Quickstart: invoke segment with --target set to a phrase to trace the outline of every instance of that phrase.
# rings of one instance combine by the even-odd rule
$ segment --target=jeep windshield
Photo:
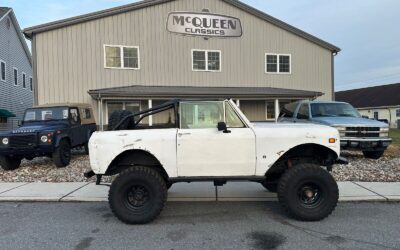
[[[46,121],[50,121],[67,120],[68,118],[68,108],[66,107],[56,107],[52,108],[41,108],[29,109],[25,112],[24,121],[25,122]]]
[[[345,103],[312,103],[311,106],[311,110],[312,116],[313,118],[322,117],[354,117],[358,118],[361,117],[357,110],[349,104]]]

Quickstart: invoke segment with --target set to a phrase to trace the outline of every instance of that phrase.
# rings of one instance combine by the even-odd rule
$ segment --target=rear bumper
[[[392,143],[392,139],[388,138],[342,138],[340,141],[341,149],[365,150],[384,150]]]

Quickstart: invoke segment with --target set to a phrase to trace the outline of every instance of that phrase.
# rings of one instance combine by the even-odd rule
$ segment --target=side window
[[[0,78],[2,81],[6,81],[6,65],[5,61],[0,60]]]
[[[309,119],[309,105],[307,104],[302,104],[297,115],[297,119]]]
[[[82,108],[80,109],[81,119],[90,119],[91,117],[91,110],[88,108]]]
[[[291,103],[287,104],[283,107],[279,116],[279,117],[284,118],[293,118],[295,110],[298,104],[299,103]]]
[[[71,108],[70,111],[71,123],[74,124],[78,124],[79,122],[79,113],[77,108]]]
[[[226,123],[228,128],[244,128],[245,126],[245,125],[238,116],[234,110],[229,103],[225,103],[226,111],[225,110],[226,119]]]
[[[223,102],[190,102],[186,103],[181,103],[181,129],[190,129],[213,128],[217,128],[218,123],[224,121],[224,107]]]

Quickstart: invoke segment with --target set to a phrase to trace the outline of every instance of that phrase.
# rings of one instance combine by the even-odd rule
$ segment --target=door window
[[[297,119],[309,119],[309,112],[310,114],[309,105],[307,104],[302,104],[297,115]]]
[[[78,124],[79,122],[79,116],[78,109],[74,108],[73,108],[71,109],[70,110],[71,123],[73,124]]]
[[[181,129],[190,129],[213,128],[217,128],[218,123],[224,121],[224,102],[192,102],[190,103],[181,103]]]
[[[228,103],[225,104],[226,108],[226,113],[225,111],[226,117],[226,123],[228,128],[244,128],[245,126],[244,124],[233,109]]]

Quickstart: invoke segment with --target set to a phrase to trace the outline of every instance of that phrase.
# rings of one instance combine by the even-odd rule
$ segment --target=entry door
[[[180,105],[181,128],[178,130],[177,139],[177,152],[178,174],[181,177],[201,177],[208,176],[212,177],[221,176],[251,176],[255,175],[256,156],[255,147],[255,135],[251,128],[248,128],[239,118],[228,102],[187,102]],[[229,133],[225,133],[217,129],[218,122],[227,122]]]
[[[84,138],[86,138],[86,134],[85,136],[81,125],[81,121],[79,113],[78,108],[70,108],[70,135],[72,146],[74,146],[82,144],[84,142]]]

